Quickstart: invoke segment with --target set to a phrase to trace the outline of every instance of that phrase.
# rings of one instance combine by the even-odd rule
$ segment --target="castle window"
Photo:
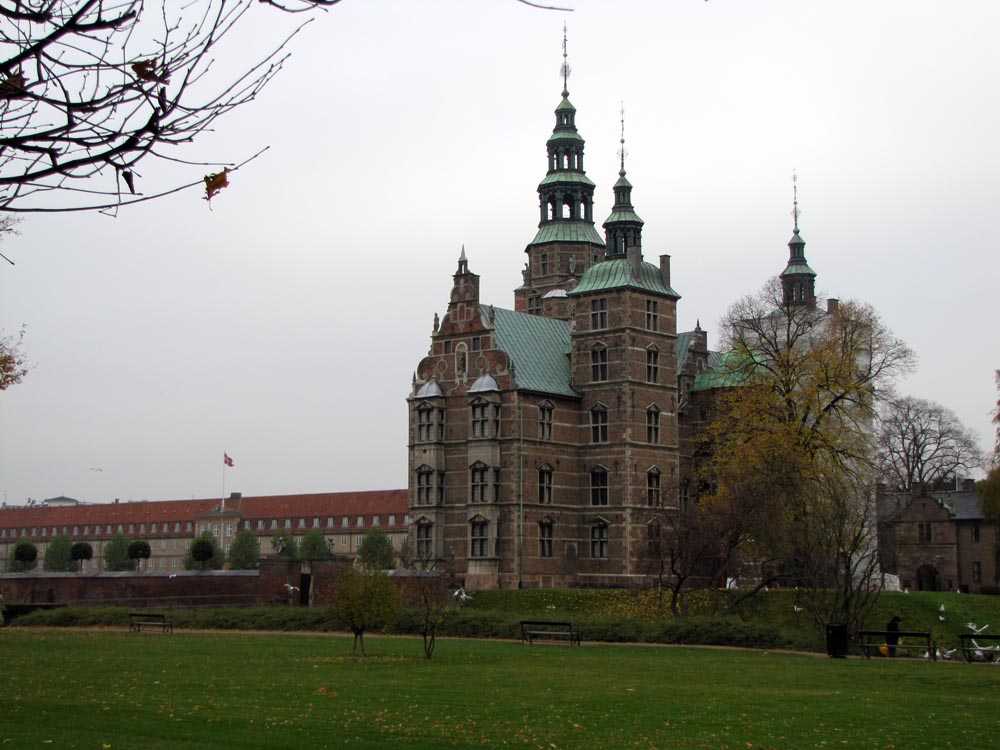
[[[484,520],[473,520],[470,525],[470,557],[475,558],[482,558],[488,556],[488,522]]]
[[[980,522],[976,520],[973,524],[971,528],[971,541],[975,543],[980,542],[980,537],[981,531],[980,526]]]
[[[483,503],[488,502],[489,498],[488,494],[489,488],[488,480],[489,478],[489,469],[484,464],[478,463],[470,467],[470,501],[473,503]]]
[[[432,558],[433,550],[433,528],[431,524],[427,523],[422,523],[417,525],[416,534],[416,549],[417,555],[420,560],[428,560]]]
[[[650,331],[658,331],[658,302],[653,300],[646,300],[646,329]]]
[[[981,562],[977,561],[973,561],[972,566],[972,579],[973,583],[982,583],[982,569]]]
[[[660,410],[655,406],[651,406],[646,411],[646,419],[647,443],[659,444],[660,440]]]
[[[660,557],[662,538],[662,527],[660,522],[654,519],[647,526],[647,548],[650,558],[655,560]]]
[[[541,298],[536,294],[531,294],[528,299],[528,306],[527,310],[528,314],[537,315],[541,315],[542,309],[542,305]]]
[[[654,468],[648,471],[646,475],[646,483],[647,505],[651,507],[659,507],[661,504],[661,475],[658,469]]]
[[[591,378],[592,382],[602,382],[607,380],[608,376],[608,355],[606,347],[599,347],[591,350],[591,363],[592,367]]]
[[[428,404],[423,404],[418,409],[417,413],[418,431],[417,438],[419,442],[426,442],[434,439],[434,410]]]
[[[434,495],[433,484],[433,478],[434,474],[430,468],[426,466],[422,466],[417,471],[417,486],[416,501],[418,505],[432,505]]]
[[[607,328],[607,300],[603,298],[591,300],[591,329],[595,330]]]
[[[609,555],[609,530],[606,523],[599,523],[591,527],[591,558],[607,559]]]
[[[481,399],[473,402],[471,409],[472,411],[472,437],[477,438],[489,437],[489,404]]]
[[[606,469],[600,467],[591,471],[590,478],[591,504],[595,506],[604,506],[608,505],[608,473]]]
[[[539,438],[543,440],[552,440],[553,414],[553,405],[547,402],[539,405],[538,423],[539,431]]]
[[[928,522],[918,524],[918,539],[919,543],[929,543],[933,541],[932,528],[932,524]]]
[[[659,378],[659,351],[654,347],[646,350],[646,381],[650,383],[657,383]]]
[[[546,466],[538,470],[538,502],[542,504],[550,504],[552,500],[553,474],[551,467]]]
[[[544,520],[539,522],[538,526],[539,530],[539,556],[544,557],[553,557],[553,523],[549,520]]]
[[[548,275],[549,270],[549,266],[548,257],[547,253],[540,253],[540,261],[539,268],[541,277],[542,276]]]
[[[444,504],[445,494],[445,472],[437,472],[436,498],[437,504],[441,505]]]
[[[598,406],[591,410],[591,438],[593,443],[602,443],[608,441],[608,414],[606,409],[602,406]]]

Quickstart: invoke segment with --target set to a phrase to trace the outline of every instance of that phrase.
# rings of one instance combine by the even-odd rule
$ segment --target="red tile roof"
[[[209,515],[216,515],[222,507],[221,499],[148,501],[71,505],[0,507],[0,528],[27,528],[30,536],[32,528],[94,525],[187,522]],[[225,512],[242,515],[245,520],[280,518],[279,526],[288,518],[307,518],[322,517],[324,526],[327,517],[352,516],[351,531],[357,531],[355,516],[365,516],[364,529],[370,528],[372,515],[398,515],[397,527],[403,527],[403,519],[407,511],[407,489],[358,492],[340,492],[231,498],[225,501]],[[388,521],[385,517],[381,522],[384,527]],[[190,533],[185,527],[180,533]]]

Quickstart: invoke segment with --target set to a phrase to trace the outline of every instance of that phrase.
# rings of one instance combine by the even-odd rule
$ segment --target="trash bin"
[[[838,623],[828,623],[826,626],[826,647],[828,656],[834,658],[846,658],[848,651],[847,625]]]

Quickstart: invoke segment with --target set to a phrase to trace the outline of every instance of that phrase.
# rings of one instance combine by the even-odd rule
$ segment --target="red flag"
[[[224,463],[226,466],[233,467],[234,465],[234,460],[226,453],[224,453]]]

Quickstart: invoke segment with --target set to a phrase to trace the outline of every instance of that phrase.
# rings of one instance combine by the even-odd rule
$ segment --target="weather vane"
[[[620,174],[625,175],[625,170],[624,164],[625,158],[629,155],[625,147],[624,130],[624,104],[622,101],[620,110],[621,122],[621,126],[620,147],[618,153],[620,160]]]
[[[797,204],[797,174],[793,169],[792,183],[793,181],[793,209],[792,213],[794,224],[794,233],[799,233],[798,220],[801,212],[800,211]]]
[[[572,71],[567,59],[568,55],[567,50],[567,27],[564,21],[564,33],[562,45],[563,55],[563,62],[560,69],[560,73],[564,80],[564,92],[568,92],[568,77]]]

